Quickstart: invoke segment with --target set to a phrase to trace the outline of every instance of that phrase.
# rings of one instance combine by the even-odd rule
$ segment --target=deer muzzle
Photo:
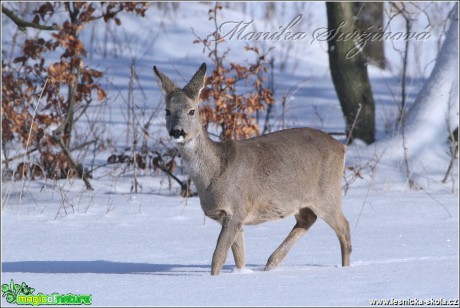
[[[169,135],[174,138],[177,139],[181,137],[185,137],[186,135],[186,134],[183,129],[179,130],[180,129],[175,129],[170,131]]]

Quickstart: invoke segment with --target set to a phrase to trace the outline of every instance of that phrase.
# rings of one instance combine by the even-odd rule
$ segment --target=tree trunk
[[[367,64],[366,59],[361,50],[357,49],[354,40],[346,37],[351,35],[355,31],[359,31],[357,23],[354,18],[353,9],[353,3],[349,2],[326,2],[329,33],[328,46],[330,69],[335,88],[341,104],[342,110],[344,114],[346,123],[346,132],[349,137],[349,141],[356,139],[360,139],[369,144],[375,142],[375,110],[372,92],[367,72]]]
[[[74,121],[74,115],[75,107],[76,103],[75,98],[77,91],[79,75],[80,75],[80,67],[74,67],[74,63],[79,62],[79,56],[74,55],[70,62],[70,74],[74,76],[74,81],[69,83],[68,88],[67,112],[64,127],[64,134],[63,139],[64,143],[67,148],[70,146]],[[70,2],[65,4],[66,8],[68,12],[70,18],[70,22],[74,25],[78,24],[77,18],[80,10],[76,6],[74,2],[72,5],[72,10]],[[78,40],[78,34],[75,29],[72,34]]]
[[[384,2],[354,2],[354,13],[358,20],[358,24],[360,31],[373,34],[376,33],[383,35],[384,29],[383,21],[384,22]],[[374,65],[382,69],[385,69],[386,65],[384,50],[384,40],[369,40],[364,46],[363,50],[369,64]]]

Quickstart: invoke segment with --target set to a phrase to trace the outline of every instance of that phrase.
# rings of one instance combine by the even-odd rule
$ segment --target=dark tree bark
[[[328,43],[329,61],[332,78],[345,117],[346,127],[346,132],[349,137],[350,142],[354,139],[360,139],[369,144],[375,142],[375,110],[371,87],[369,81],[367,70],[367,63],[366,58],[362,51],[357,47],[352,35],[355,31],[359,31],[358,25],[354,17],[352,2],[326,2],[327,7],[328,27],[329,32]]]
[[[360,31],[375,34],[383,35],[384,29],[383,21],[384,22],[384,2],[354,2],[354,13],[358,20],[358,24]],[[366,57],[369,63],[385,70],[386,64],[384,49],[384,40],[369,40],[365,45],[363,49]]]

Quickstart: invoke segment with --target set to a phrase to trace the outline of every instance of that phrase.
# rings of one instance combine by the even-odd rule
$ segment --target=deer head
[[[181,89],[172,82],[167,76],[162,73],[154,66],[153,69],[160,87],[165,97],[166,106],[165,113],[167,130],[173,141],[179,144],[185,144],[196,137],[201,132],[201,124],[198,109],[200,93],[204,86],[206,68],[206,64],[203,63],[187,85]]]

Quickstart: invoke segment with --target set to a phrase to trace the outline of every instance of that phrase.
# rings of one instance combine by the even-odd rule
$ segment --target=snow
[[[399,165],[404,159],[405,155],[409,156],[411,177],[417,178],[418,185],[427,186],[426,182],[420,178],[420,174],[433,173],[438,166],[433,166],[433,161],[444,155],[448,132],[454,131],[458,124],[458,19],[454,18],[449,28],[444,45],[436,59],[436,63],[430,76],[412,104],[407,114],[404,138],[402,135],[396,136],[392,135],[377,142],[363,150],[363,146],[350,146],[350,152],[366,157],[374,155],[382,158],[380,162],[385,162],[390,165],[394,162]]]
[[[323,220],[318,220],[301,240],[295,244],[279,268],[267,272],[263,270],[267,259],[289,233],[295,222],[293,217],[254,226],[245,226],[246,268],[236,270],[231,251],[220,276],[210,276],[210,264],[221,226],[204,216],[197,197],[185,199],[178,196],[181,188],[174,182],[170,191],[165,176],[149,171],[140,171],[138,179],[143,188],[136,194],[131,192],[132,172],[122,172],[121,167],[108,166],[95,170],[91,182],[96,190],[88,192],[80,179],[17,181],[2,179],[2,284],[26,282],[36,293],[91,294],[94,306],[369,306],[371,299],[459,299],[459,250],[458,161],[455,166],[453,182],[441,183],[449,162],[448,148],[439,147],[423,157],[423,164],[414,177],[422,189],[409,190],[403,165],[387,158],[399,151],[400,145],[392,145],[379,151],[358,142],[349,147],[346,160],[347,171],[344,179],[350,184],[343,198],[343,211],[350,224],[353,248],[350,267],[340,267],[340,245],[332,229]],[[105,72],[110,103],[90,107],[89,117],[81,122],[78,132],[85,135],[91,123],[97,122],[97,129],[115,144],[83,162],[103,165],[109,155],[130,145],[126,135],[126,103],[129,79],[129,65],[134,61],[139,80],[135,94],[138,105],[148,112],[153,112],[162,99],[151,68],[155,65],[180,85],[185,84],[202,62],[210,63],[199,44],[192,44],[194,38],[191,28],[203,38],[211,30],[207,15],[208,5],[200,3],[181,3],[176,12],[165,13],[152,6],[143,20],[127,14],[121,18],[122,27],[117,29],[121,43],[110,41],[108,57],[102,57],[104,24],[96,26],[93,34],[100,39],[90,44],[92,30],[81,34],[92,54],[88,62],[96,65]],[[277,100],[287,95],[286,121],[280,121],[281,107],[275,108],[274,128],[308,126],[335,132],[344,131],[344,122],[328,69],[327,43],[306,41],[302,45],[274,42],[277,56],[291,48],[284,71],[277,68],[275,83]],[[396,67],[400,66],[400,55],[388,43],[387,49],[392,71],[369,70],[377,109],[377,136],[381,141],[395,134],[390,125],[397,117],[398,107],[394,97],[400,94]],[[422,50],[417,50],[421,58],[411,57],[408,102],[413,103],[431,70],[420,76],[414,67],[433,67],[440,33],[434,31]],[[294,11],[266,25],[262,18],[262,4],[250,3],[246,15],[233,2],[231,10],[224,7],[222,20],[254,20],[259,32],[287,25]],[[308,3],[302,27],[309,33],[326,25],[325,3]],[[150,134],[174,147],[168,137],[161,114],[150,128]],[[246,42],[233,40],[227,44],[235,61],[244,62],[249,56],[242,49]],[[2,25],[2,43],[7,47],[15,28],[4,17]],[[419,14],[417,19],[423,32],[425,14]],[[182,179],[186,178],[180,165],[176,173]],[[294,3],[288,3],[285,8],[294,10]],[[440,94],[448,95],[444,86]],[[9,304],[2,298],[1,306]]]
[[[100,187],[107,185],[92,193],[68,192],[69,199],[78,200],[74,215],[68,205],[66,216],[61,209],[58,219],[53,220],[60,206],[59,198],[53,198],[51,189],[37,196],[28,193],[23,201],[22,210],[7,207],[3,214],[3,241],[2,282],[24,281],[42,292],[79,293],[92,295],[94,305],[149,305],[168,306],[187,305],[199,306],[244,305],[369,305],[368,300],[376,298],[454,298],[458,296],[458,205],[450,194],[436,192],[433,196],[445,205],[445,210],[423,192],[409,192],[373,191],[365,198],[362,189],[352,187],[344,200],[344,212],[350,222],[353,244],[352,265],[346,269],[340,266],[340,248],[334,232],[320,219],[293,248],[279,268],[268,272],[263,271],[266,261],[294,225],[293,218],[245,228],[247,255],[247,269],[235,270],[232,257],[229,257],[220,276],[210,276],[210,264],[213,250],[220,229],[218,224],[204,217],[197,198],[191,198],[186,201],[177,197],[145,193],[135,195],[111,192],[110,181],[97,181]],[[32,183],[30,190],[38,191],[40,183]],[[106,212],[111,198],[115,207]]]

